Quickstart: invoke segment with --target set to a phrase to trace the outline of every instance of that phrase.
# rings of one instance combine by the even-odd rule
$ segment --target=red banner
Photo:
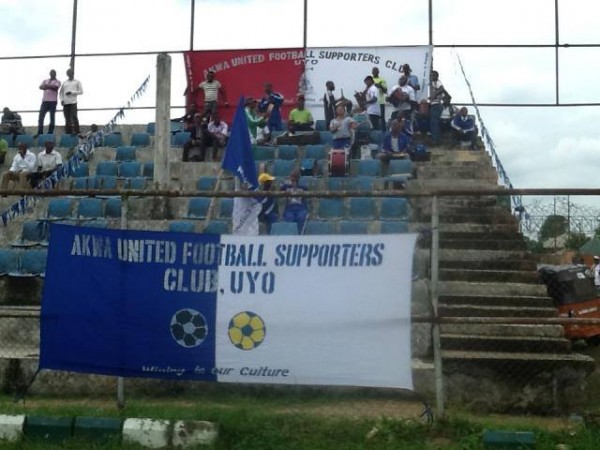
[[[204,110],[203,93],[198,91],[198,84],[204,80],[208,71],[214,71],[216,80],[220,82],[225,91],[227,99],[231,106],[226,109],[223,100],[219,101],[218,107],[221,117],[230,125],[239,96],[252,97],[260,101],[264,94],[264,84],[268,82],[272,83],[273,91],[278,92],[284,96],[284,102],[281,113],[283,119],[287,120],[290,111],[296,104],[296,97],[299,91],[299,85],[304,66],[304,50],[300,48],[287,48],[285,49],[194,51],[184,53],[188,89],[187,104],[196,103],[199,112]],[[190,86],[194,88],[195,92],[191,92]]]

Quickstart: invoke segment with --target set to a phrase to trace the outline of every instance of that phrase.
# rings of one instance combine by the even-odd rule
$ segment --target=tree
[[[561,215],[549,215],[545,220],[541,227],[539,234],[539,240],[543,241],[547,239],[556,237],[566,233],[567,232],[568,224],[567,218]]]
[[[586,243],[590,239],[583,233],[573,232],[568,238],[565,243],[565,248],[573,250],[577,250]]]

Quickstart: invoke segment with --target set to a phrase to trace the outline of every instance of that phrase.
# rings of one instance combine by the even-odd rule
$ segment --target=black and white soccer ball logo
[[[175,341],[180,345],[186,348],[192,348],[201,345],[208,333],[208,328],[206,320],[200,312],[189,308],[185,308],[176,312],[171,319],[170,328],[171,333]]]

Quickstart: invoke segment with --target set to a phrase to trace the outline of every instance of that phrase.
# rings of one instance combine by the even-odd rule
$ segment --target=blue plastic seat
[[[282,145],[278,146],[278,159],[285,160],[294,160],[298,158],[298,146],[296,145]]]
[[[328,155],[327,156],[327,151],[325,145],[321,144],[312,144],[305,147],[306,151],[305,158],[311,158],[317,160],[322,160],[327,159]]]
[[[127,188],[131,190],[144,190],[146,187],[148,180],[144,177],[134,177],[128,179],[128,183]]]
[[[339,198],[321,198],[319,201],[318,216],[319,218],[328,219],[334,219],[343,217],[344,211],[343,199]]]
[[[51,134],[40,134],[37,138],[37,146],[40,147],[44,148],[45,146],[45,142],[56,142],[56,140],[55,135]]]
[[[373,220],[375,217],[375,199],[371,197],[355,197],[349,199],[350,203],[349,208],[349,217],[353,219]]]
[[[210,204],[211,198],[201,197],[199,198],[190,198],[188,202],[187,218],[200,219],[206,218]]]
[[[210,191],[214,190],[215,186],[216,186],[217,178],[216,176],[201,176],[198,180],[197,185],[197,187],[196,185],[198,191]]]
[[[104,217],[103,206],[102,200],[98,198],[83,198],[79,200],[78,211],[78,217],[82,219],[94,219]]]
[[[367,159],[363,160],[357,160],[358,166],[357,175],[362,176],[379,176],[381,172],[381,162],[377,159]]]
[[[206,226],[203,231],[203,233],[220,234],[230,234],[230,222],[227,220],[212,219]]]
[[[269,146],[253,146],[252,150],[253,156],[255,161],[269,161],[275,159],[275,147]]]
[[[81,161],[77,164],[71,160],[69,163],[69,176],[77,178],[78,177],[89,177],[89,165],[87,162]]]
[[[171,140],[171,145],[177,147],[183,147],[191,138],[191,132],[181,131],[172,135]]]
[[[233,211],[233,199],[231,198],[221,198],[219,201],[219,216],[220,218],[229,219],[231,218]]]
[[[319,119],[315,121],[315,130],[318,131],[328,131],[326,127],[326,121],[323,119]]]
[[[114,161],[99,161],[96,168],[96,175],[100,175],[117,176],[118,170],[118,164]]]
[[[71,148],[79,145],[79,139],[77,135],[63,134],[62,133],[59,143],[59,147],[66,148]]]
[[[47,215],[49,219],[65,219],[71,217],[72,204],[73,204],[72,200],[68,198],[54,198],[49,201]]]
[[[329,131],[319,131],[320,139],[320,143],[324,145],[332,146],[333,144],[333,136],[331,132]]]
[[[155,134],[155,130],[156,126],[155,122],[150,122],[147,124],[147,128],[146,131],[148,134],[153,136]]]
[[[294,222],[276,222],[271,225],[270,235],[298,235],[298,225]]]
[[[101,175],[97,175],[95,178],[95,189],[112,190],[117,190],[117,176]]]
[[[141,170],[141,163],[134,161],[125,161],[120,163],[119,170],[119,177],[124,178],[132,178],[140,176]]]
[[[308,220],[305,227],[304,234],[307,235],[324,235],[335,234],[334,224],[332,222],[324,221],[312,220]]]
[[[14,147],[14,145],[13,138],[11,134],[8,134],[0,133],[0,139],[3,139],[7,143],[10,148]]]
[[[404,220],[396,220],[392,221],[382,221],[381,226],[380,233],[384,234],[388,234],[407,233],[408,231],[408,222]]]
[[[121,198],[117,197],[113,197],[106,200],[105,209],[105,216],[108,218],[121,218],[121,213],[122,203]]]
[[[19,272],[20,276],[29,277],[37,276],[44,277],[45,275],[47,256],[47,249],[31,249],[20,252],[19,265]]]
[[[13,273],[17,273],[19,265],[19,253],[17,250],[4,248],[0,248],[0,276],[4,276]]]
[[[412,175],[413,169],[413,162],[409,159],[394,159],[390,161],[387,174],[390,175],[395,175],[399,174]]]
[[[171,120],[170,123],[170,132],[171,134],[175,134],[182,131],[183,130],[181,121],[176,120]]]
[[[347,179],[343,177],[328,177],[327,187],[329,191],[341,191],[346,189],[346,184]]]
[[[32,135],[26,134],[20,134],[22,135],[17,135],[15,139],[15,146],[18,147],[18,145],[23,143],[24,144],[30,149],[34,147],[34,140]]]
[[[169,231],[172,232],[177,232],[194,233],[195,231],[195,223],[188,221],[173,221],[169,223]]]
[[[278,177],[285,177],[289,176],[291,172],[295,169],[296,161],[290,160],[284,160],[278,159],[273,162],[271,175]]]
[[[116,150],[116,158],[115,156],[116,161],[136,161],[136,148],[133,146],[119,146]]]
[[[21,236],[19,240],[10,244],[14,247],[30,247],[38,245],[47,245],[48,232],[48,225],[46,221],[42,220],[30,220],[23,223]]]
[[[409,215],[409,211],[408,202],[406,198],[394,198],[389,197],[381,199],[381,205],[380,220],[391,220],[408,219]]]
[[[72,189],[79,190],[95,189],[95,178],[93,177],[77,177],[79,178],[73,178]]]
[[[368,234],[368,222],[363,221],[349,220],[341,220],[340,223],[340,234]]]
[[[109,133],[104,136],[103,142],[103,146],[108,147],[112,147],[116,148],[121,146],[123,145],[121,133]]]
[[[352,177],[348,178],[347,183],[347,189],[353,191],[369,192],[373,190],[373,184],[374,176],[366,176],[362,175],[360,176]]]
[[[383,131],[379,130],[371,130],[370,133],[370,141],[375,144],[380,145],[381,145],[383,141],[384,135]]]
[[[131,138],[131,146],[140,147],[146,147],[150,145],[150,134],[146,132],[139,132],[137,133],[132,133]]]
[[[152,162],[144,162],[142,166],[142,176],[146,178],[153,179],[154,177],[154,163]]]

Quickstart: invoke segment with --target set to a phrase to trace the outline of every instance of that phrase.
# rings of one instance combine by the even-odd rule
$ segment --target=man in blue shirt
[[[452,120],[451,124],[453,139],[453,143],[458,143],[463,147],[463,143],[469,145],[471,150],[476,150],[477,148],[476,142],[477,134],[477,130],[474,119],[468,115],[468,110],[466,107],[462,107]]]
[[[282,119],[280,109],[284,101],[283,95],[277,92],[273,91],[272,83],[268,82],[264,86],[264,95],[258,106],[259,111],[262,112],[268,113],[267,125],[270,131],[282,131],[283,129]]]

